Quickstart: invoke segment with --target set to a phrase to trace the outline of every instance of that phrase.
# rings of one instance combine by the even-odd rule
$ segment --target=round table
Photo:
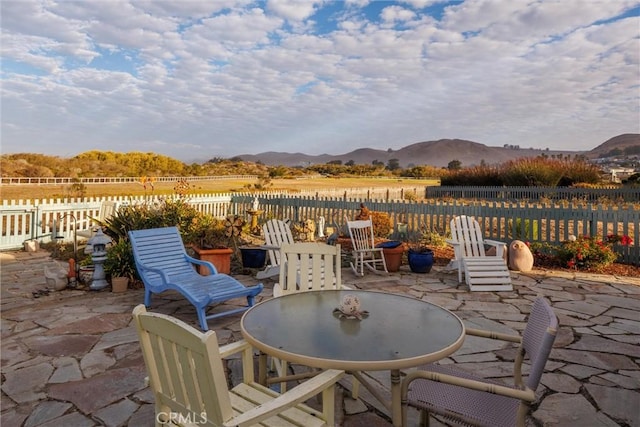
[[[453,313],[432,303],[406,296],[376,291],[348,290],[326,290],[295,293],[264,301],[254,306],[244,313],[241,322],[241,328],[244,338],[255,347],[266,354],[295,363],[317,368],[357,371],[391,370],[392,415],[396,426],[400,421],[400,392],[399,387],[400,369],[414,367],[442,359],[456,351],[463,343],[465,331],[462,321]],[[360,309],[369,312],[363,319],[342,319],[334,312],[346,294],[356,295],[360,301]]]

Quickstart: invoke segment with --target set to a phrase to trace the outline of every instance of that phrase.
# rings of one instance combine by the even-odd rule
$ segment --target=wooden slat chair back
[[[454,258],[449,265],[458,270],[458,279],[461,283],[464,272],[466,282],[471,291],[509,291],[513,289],[507,263],[504,258],[506,243],[493,240],[484,239],[481,227],[475,218],[462,215],[453,218],[450,223],[451,239],[447,239],[447,243],[454,248]],[[485,245],[495,248],[494,254],[488,255],[485,249]]]
[[[102,201],[99,211],[98,216],[94,218],[91,218],[91,221],[96,221],[98,224],[93,224],[88,228],[84,230],[79,230],[75,233],[78,237],[91,238],[95,233],[100,226],[104,221],[109,219],[116,214],[120,206],[119,202],[115,201],[107,201]]]
[[[467,328],[465,334],[485,338],[520,344],[514,362],[513,385],[506,385],[501,382],[484,378],[479,374],[456,368],[455,364],[442,365],[438,364],[430,364],[408,374],[402,382],[403,425],[406,425],[408,405],[420,410],[422,414],[422,425],[428,425],[429,413],[441,415],[447,420],[466,425],[500,427],[525,426],[530,404],[536,400],[535,392],[538,386],[555,339],[558,327],[558,320],[548,302],[543,298],[537,298],[534,302],[522,337],[493,332]],[[529,375],[524,379],[522,374],[525,357],[529,359]]]
[[[215,332],[211,331],[203,333],[179,320],[163,314],[147,312],[143,305],[139,305],[132,311],[149,377],[150,385],[155,398],[156,426],[165,424],[219,427],[264,425],[289,427],[298,426],[310,427],[333,426],[335,415],[335,383],[345,375],[343,371],[327,370],[311,380],[283,395],[258,384],[254,380],[253,348],[243,340],[219,348]],[[239,353],[242,365],[243,381],[229,390],[223,359]],[[322,411],[315,410],[301,403],[321,392],[323,399]]]
[[[279,278],[279,282],[274,285],[273,292],[274,297],[300,292],[342,289],[350,289],[349,287],[342,285],[341,267],[341,248],[339,244],[334,245],[312,242],[299,242],[291,244],[283,244],[280,249],[281,268]],[[287,377],[287,361],[271,358],[272,366],[280,378]],[[352,397],[357,398],[359,384],[353,379]],[[280,391],[286,390],[287,382],[270,379],[270,382],[280,382]],[[302,379],[302,375],[297,375],[296,379]],[[309,374],[314,375],[314,371]]]
[[[371,219],[363,220],[355,220],[353,221],[346,219],[347,224],[353,248],[353,256],[355,262],[351,262],[352,269],[357,276],[364,276],[364,268],[366,267],[370,270],[375,272],[380,271],[388,272],[385,261],[382,248],[375,248],[374,237],[373,224]]]
[[[339,244],[334,246],[321,243],[303,243],[283,244],[280,249],[281,268],[278,282],[274,287],[274,297],[304,291],[332,289],[339,289],[342,283],[341,272],[341,249]]]
[[[265,240],[265,247],[268,247],[268,265],[261,271],[256,274],[256,278],[262,279],[279,275],[281,262],[280,257],[280,247],[284,244],[290,244],[295,242],[288,221],[273,219],[266,222],[262,227]]]
[[[208,330],[207,320],[244,311],[253,305],[256,297],[263,289],[263,284],[247,287],[229,275],[218,273],[213,264],[209,262],[196,259],[187,254],[179,232],[175,226],[151,229],[130,231],[129,235],[133,250],[136,267],[145,288],[144,303],[148,308],[151,304],[151,294],[172,290],[179,292],[195,307],[200,325],[203,330]],[[206,315],[206,309],[211,305],[221,303],[235,298],[246,298],[247,302],[246,306]],[[195,264],[207,267],[211,274],[206,276],[201,275],[194,269]]]

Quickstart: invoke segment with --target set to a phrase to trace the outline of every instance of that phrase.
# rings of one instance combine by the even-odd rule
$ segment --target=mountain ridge
[[[253,155],[249,154],[239,155],[243,160],[263,163],[270,166],[307,166],[313,164],[323,164],[332,161],[340,161],[344,163],[352,161],[358,164],[370,164],[375,161],[386,163],[392,159],[397,159],[401,167],[405,168],[414,165],[428,165],[436,167],[445,167],[453,160],[459,160],[462,166],[466,167],[483,164],[498,164],[524,157],[536,157],[544,154],[548,156],[569,156],[584,155],[589,158],[596,158],[617,148],[622,150],[628,147],[640,146],[640,134],[626,133],[611,138],[589,151],[559,150],[524,148],[514,145],[495,147],[464,139],[442,139],[431,141],[416,142],[396,150],[381,150],[369,148],[359,148],[347,153],[335,155],[328,154],[312,155],[301,153],[266,152]]]

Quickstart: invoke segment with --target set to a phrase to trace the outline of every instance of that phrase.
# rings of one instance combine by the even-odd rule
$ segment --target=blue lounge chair
[[[187,298],[189,302],[195,306],[202,331],[208,331],[207,320],[244,311],[253,305],[255,297],[262,291],[263,287],[262,283],[251,287],[247,287],[229,275],[218,273],[212,263],[196,259],[187,255],[179,232],[176,227],[165,227],[152,229],[129,231],[129,235],[133,250],[136,267],[145,287],[144,305],[150,307],[152,293],[159,293],[169,290],[177,291]],[[206,316],[205,310],[210,305],[240,297],[247,297],[247,306]],[[207,266],[212,273],[207,276],[201,276],[194,268],[194,264]]]

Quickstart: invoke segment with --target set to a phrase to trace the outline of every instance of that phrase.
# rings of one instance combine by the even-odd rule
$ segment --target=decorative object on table
[[[408,252],[408,261],[411,271],[415,273],[428,273],[430,272],[434,262],[434,254],[432,250],[424,247],[419,247],[415,248],[410,248]]]
[[[508,257],[508,263],[509,269],[524,272],[528,272],[533,268],[534,260],[533,255],[527,245],[522,241],[518,240],[514,240],[509,244]]]
[[[100,290],[105,288],[109,285],[107,281],[103,265],[107,258],[107,253],[106,246],[113,241],[111,238],[104,234],[101,228],[98,229],[93,237],[89,239],[88,243],[92,248],[91,258],[94,265],[94,269],[93,278],[90,287],[91,290]]]
[[[248,268],[263,268],[265,264],[266,260],[266,250],[261,248],[255,247],[240,247],[239,249],[241,253],[243,267]]]
[[[403,243],[400,241],[391,241],[381,242],[375,246],[383,249],[383,254],[387,268],[388,272],[398,272],[400,268],[405,250]]]
[[[354,319],[361,320],[369,316],[369,312],[365,310],[360,310],[360,302],[359,298],[355,295],[351,294],[346,294],[343,298],[338,308],[334,309],[334,314],[338,316],[341,319]]]

